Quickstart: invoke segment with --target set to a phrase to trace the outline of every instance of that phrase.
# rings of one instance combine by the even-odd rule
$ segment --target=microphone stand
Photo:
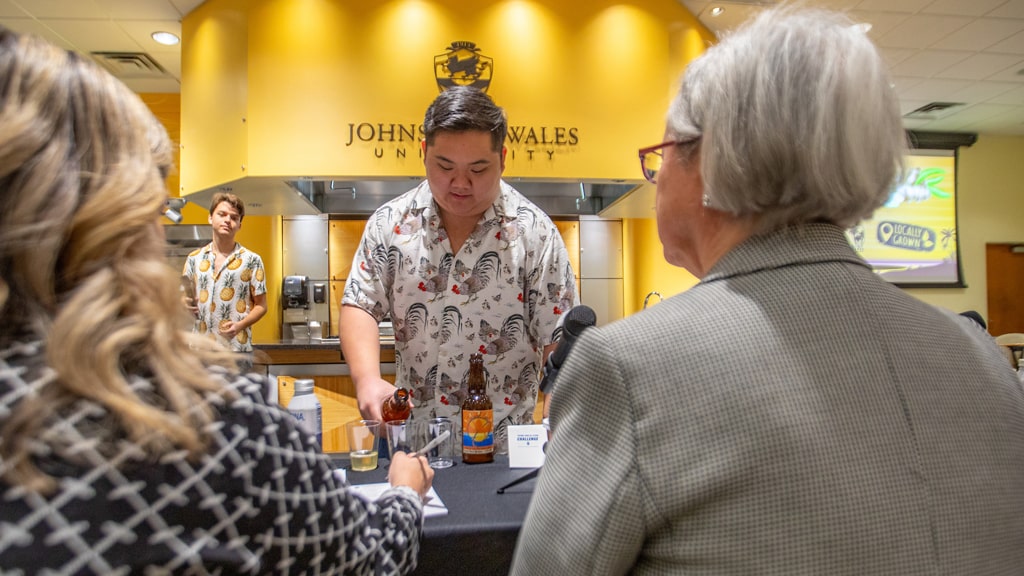
[[[519,478],[497,489],[497,494],[504,494],[505,490],[519,484],[536,477],[539,473],[542,467],[537,467]],[[545,429],[549,430],[548,419],[544,418],[544,425]],[[542,451],[546,453],[548,445],[546,442],[542,447]]]
[[[497,489],[497,494],[503,494],[505,490],[535,477],[540,473],[541,467],[539,467],[532,470],[526,474],[519,478]]]

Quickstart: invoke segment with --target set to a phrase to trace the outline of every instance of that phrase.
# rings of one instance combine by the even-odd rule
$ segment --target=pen
[[[450,435],[450,431],[446,431],[441,434],[435,438],[422,448],[413,453],[413,456],[419,456],[423,455],[440,444],[442,442],[446,440]]]

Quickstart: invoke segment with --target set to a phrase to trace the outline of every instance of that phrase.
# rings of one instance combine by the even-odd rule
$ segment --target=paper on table
[[[424,514],[424,518],[448,515],[448,509],[436,492],[432,486],[426,496],[423,506]],[[354,484],[350,487],[358,494],[368,500],[372,501],[377,499],[390,487],[390,483],[386,483]]]

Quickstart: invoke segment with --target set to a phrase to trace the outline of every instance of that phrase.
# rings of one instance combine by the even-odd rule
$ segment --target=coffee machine
[[[282,251],[282,320],[281,339],[287,341],[318,343],[330,333],[330,283],[328,251],[328,221],[326,213],[315,216],[289,216],[282,219],[283,244]]]
[[[310,318],[309,293],[309,280],[307,276],[284,276],[282,292],[283,319],[282,332],[282,339],[296,341],[310,341],[311,337],[309,326]]]

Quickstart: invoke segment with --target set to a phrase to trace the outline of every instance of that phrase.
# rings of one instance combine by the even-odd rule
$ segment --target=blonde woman
[[[422,516],[421,499],[433,476],[424,459],[396,454],[389,475],[395,488],[374,504],[365,503],[334,477],[328,462],[282,410],[266,405],[260,395],[266,384],[260,377],[239,375],[231,354],[184,330],[189,318],[179,301],[177,274],[163,262],[164,241],[159,215],[167,194],[163,182],[171,166],[171,145],[165,133],[135,94],[84,57],[0,27],[0,282],[0,566],[5,572],[98,574],[156,572],[279,574],[332,573],[405,573],[415,566]]]

